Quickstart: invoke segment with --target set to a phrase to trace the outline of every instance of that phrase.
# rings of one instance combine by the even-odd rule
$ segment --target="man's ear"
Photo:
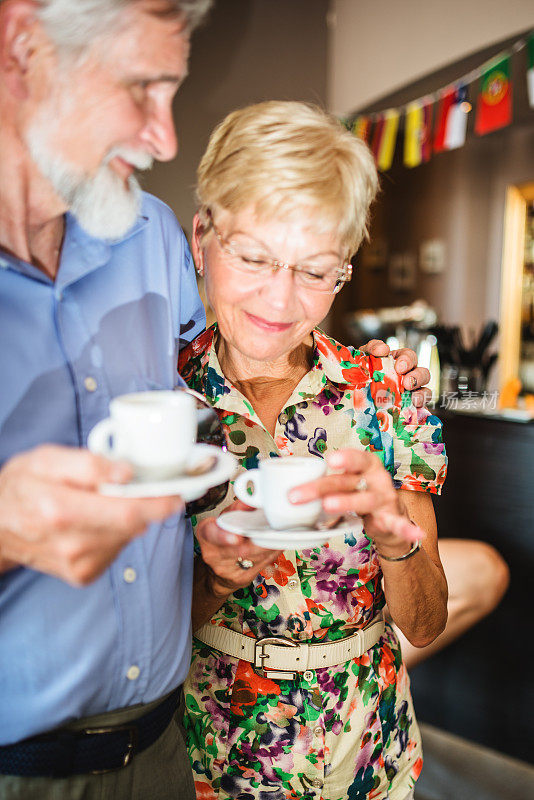
[[[200,276],[204,276],[204,254],[202,244],[202,238],[207,229],[206,224],[202,221],[198,212],[194,215],[193,224],[191,247],[193,257],[197,271]]]
[[[17,99],[25,99],[28,95],[28,76],[32,59],[38,47],[43,41],[43,30],[36,16],[36,4],[30,0],[9,0],[0,3],[0,72],[3,82],[10,90]]]

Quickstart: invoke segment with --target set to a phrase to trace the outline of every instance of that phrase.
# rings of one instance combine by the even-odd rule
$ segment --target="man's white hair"
[[[62,52],[78,52],[86,48],[95,39],[110,32],[119,21],[121,12],[130,5],[139,2],[139,0],[36,0],[39,8],[37,13],[51,39]],[[200,24],[212,4],[212,0],[155,0],[153,4],[153,13],[157,15],[175,15],[183,18],[187,30],[191,31]]]

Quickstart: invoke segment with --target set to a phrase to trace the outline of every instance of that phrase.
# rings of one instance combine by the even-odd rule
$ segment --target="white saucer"
[[[178,475],[167,480],[155,481],[144,481],[134,480],[126,484],[110,483],[104,483],[99,486],[99,492],[104,495],[129,498],[138,497],[150,497],[180,495],[186,503],[201,497],[211,488],[225,482],[234,476],[237,469],[237,461],[234,455],[213,445],[200,443],[194,446],[189,461],[189,467],[193,467],[209,456],[217,456],[217,463],[210,471],[196,476]]]
[[[344,517],[337,527],[326,530],[305,527],[276,530],[270,527],[262,509],[251,511],[245,511],[241,510],[224,513],[217,519],[217,524],[226,531],[248,537],[257,545],[268,549],[287,550],[299,550],[303,548],[315,547],[323,544],[331,538],[349,533],[358,534],[362,529],[362,521],[357,517]],[[323,519],[332,518],[331,514],[326,515],[323,511],[319,519],[319,523]]]

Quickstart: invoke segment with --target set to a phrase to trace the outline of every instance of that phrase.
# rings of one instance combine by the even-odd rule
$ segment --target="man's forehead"
[[[183,23],[182,18],[178,15],[154,14],[153,9],[162,7],[161,2],[155,4],[149,0],[140,0],[123,9],[119,26],[103,49],[107,60],[119,60],[120,66],[130,73],[138,73],[142,78],[144,72],[148,69],[163,80],[182,80],[187,72],[187,62],[189,54],[189,34]]]
[[[185,17],[181,11],[178,4],[169,0],[135,0],[123,8],[125,16],[129,12],[136,14],[147,15],[168,23],[174,26],[175,32],[179,34],[183,33],[186,34],[186,26]]]

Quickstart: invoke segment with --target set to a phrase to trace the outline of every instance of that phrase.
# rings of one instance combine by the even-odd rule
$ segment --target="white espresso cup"
[[[197,436],[197,415],[195,398],[183,391],[158,390],[121,395],[113,399],[110,404],[110,416],[97,424],[90,433],[88,439],[88,448],[94,453],[115,459],[124,459],[132,464],[136,479],[156,481],[174,477],[184,471]]]
[[[299,504],[291,503],[286,495],[290,489],[318,478],[325,474],[327,465],[323,459],[316,457],[274,457],[260,460],[258,469],[248,470],[237,477],[233,486],[236,497],[250,506],[262,508],[270,526],[278,530],[301,527],[310,527],[315,524],[322,510],[322,504],[320,500]]]

